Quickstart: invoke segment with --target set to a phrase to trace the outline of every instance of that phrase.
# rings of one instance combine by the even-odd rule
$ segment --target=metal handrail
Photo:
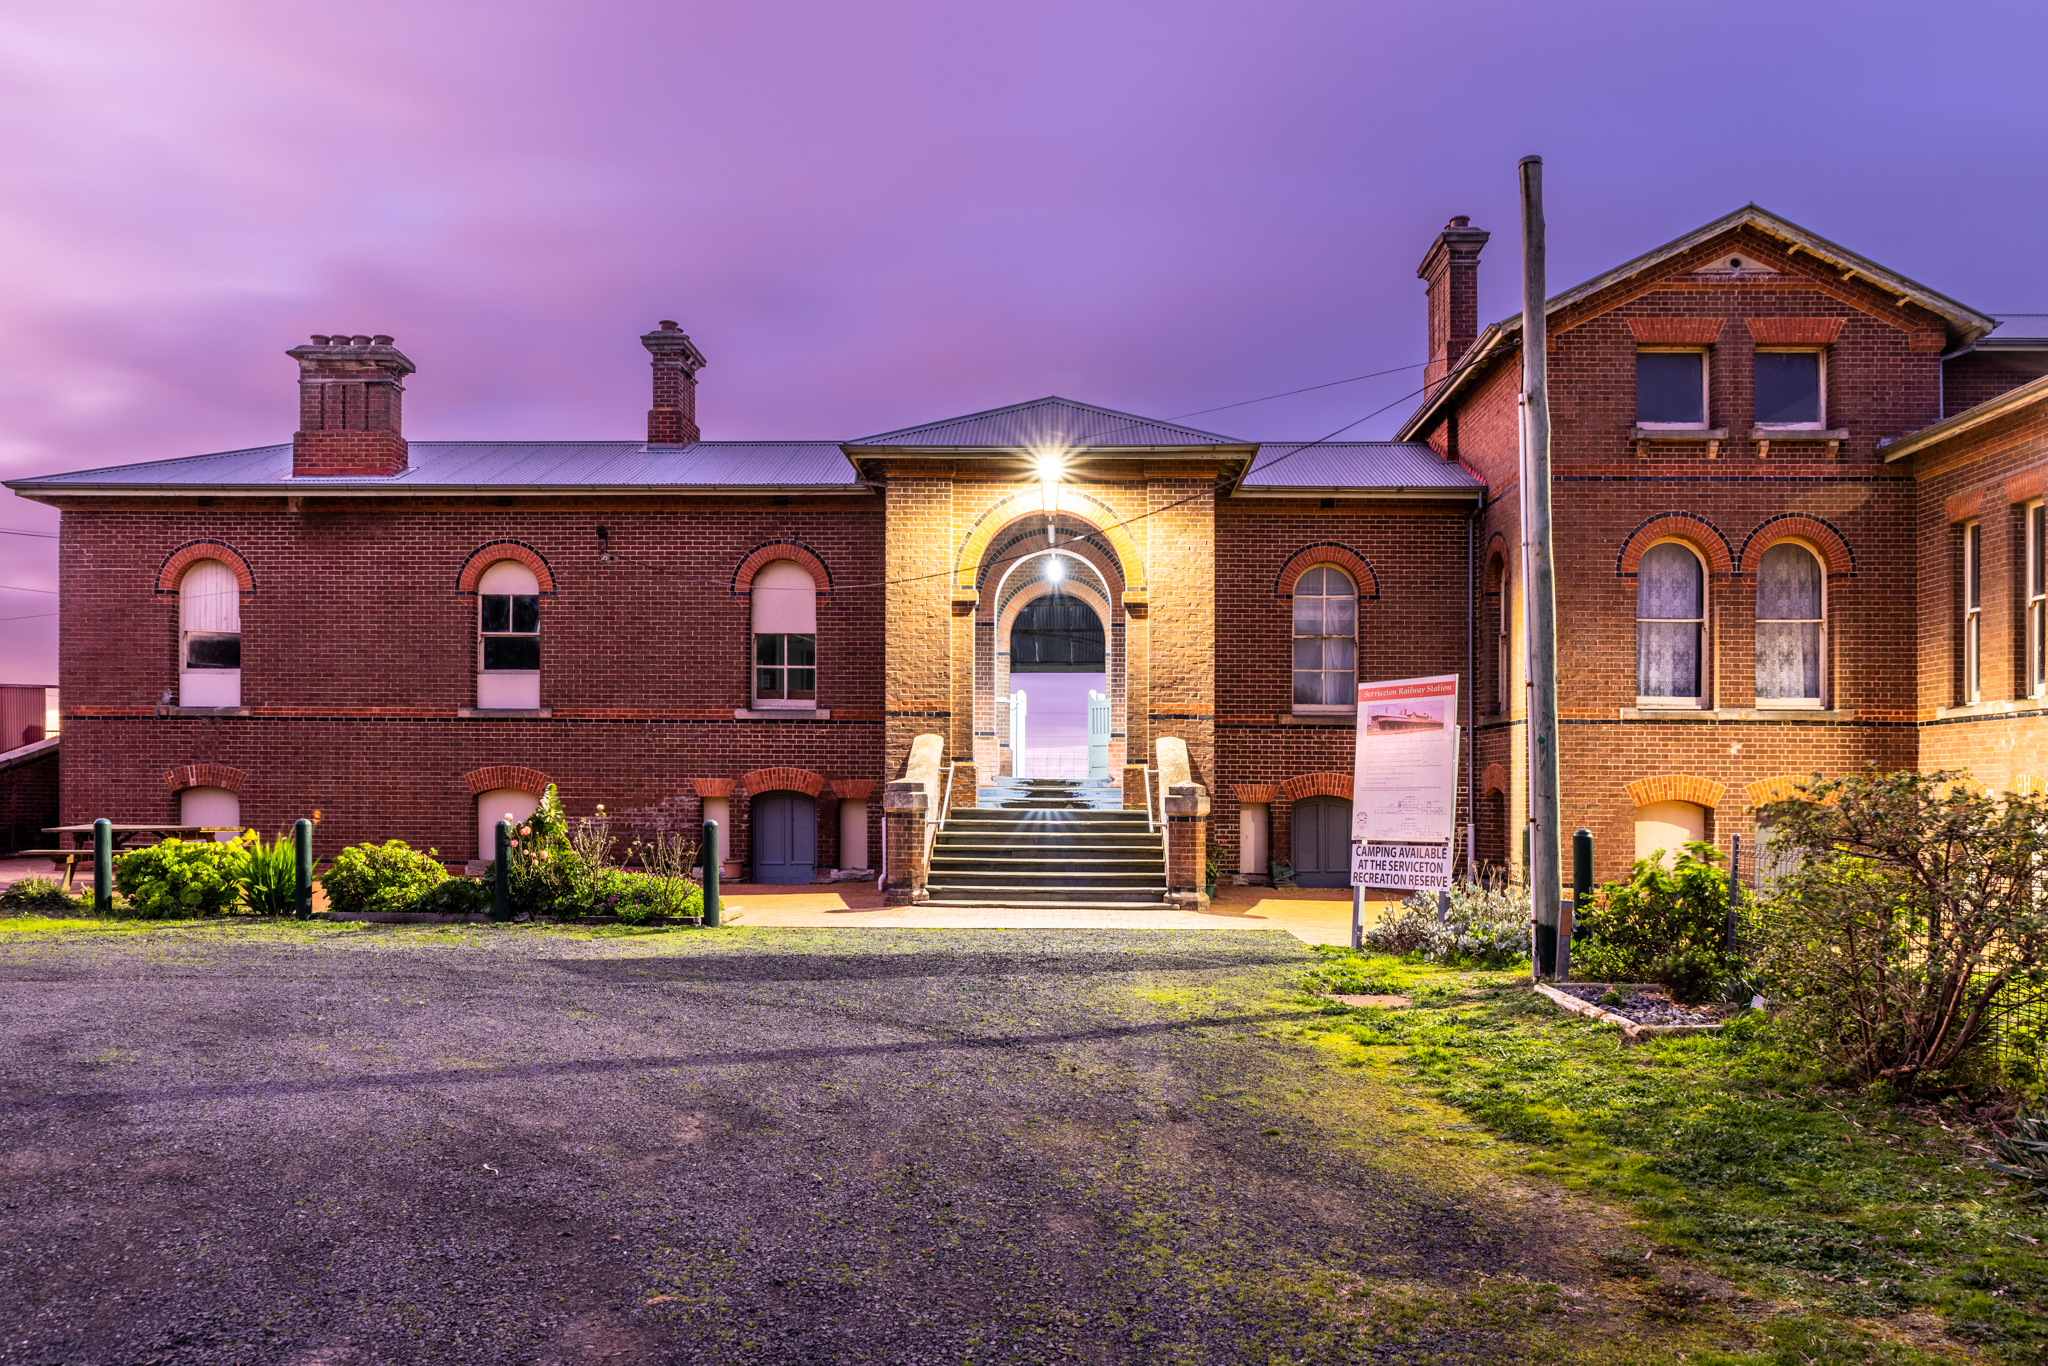
[[[945,771],[945,789],[941,799],[940,813],[936,820],[927,814],[926,864],[928,868],[935,846],[936,835],[949,815],[953,784],[954,771],[957,766],[958,760],[947,763]]]
[[[1152,769],[1146,768],[1142,770],[1144,776],[1145,806],[1148,822],[1148,833],[1155,832],[1157,827],[1153,819],[1153,806],[1151,784]]]

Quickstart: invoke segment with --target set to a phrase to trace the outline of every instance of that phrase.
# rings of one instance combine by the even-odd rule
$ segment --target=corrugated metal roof
[[[1991,349],[2037,345],[2048,346],[2048,314],[1997,314],[1997,327],[1977,344]]]
[[[1213,433],[1051,396],[1038,400],[879,434],[847,443],[851,446],[1032,449],[1237,445],[1251,444]]]
[[[8,481],[16,488],[152,488],[206,486],[216,488],[276,487],[281,490],[377,490],[390,492],[480,488],[859,487],[859,478],[836,442],[699,442],[686,448],[650,448],[643,442],[412,442],[408,471],[388,478],[328,477],[295,479],[291,474],[292,447],[288,444]]]
[[[1446,461],[1431,447],[1421,442],[1340,442],[1302,443],[1264,442],[1239,486],[1240,491],[1362,489],[1412,491],[1438,490],[1466,494],[1482,490],[1483,483],[1454,461]]]

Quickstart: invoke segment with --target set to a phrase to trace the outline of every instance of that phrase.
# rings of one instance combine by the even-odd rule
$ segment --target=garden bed
[[[1538,982],[1535,990],[1566,1010],[1619,1026],[1626,1044],[1664,1035],[1700,1033],[1719,1029],[1737,1009],[1733,1007],[1711,1004],[1688,1006],[1674,1002],[1660,984],[1571,982],[1556,984]],[[1602,1005],[1602,999],[1616,989],[1625,997],[1620,1005]]]

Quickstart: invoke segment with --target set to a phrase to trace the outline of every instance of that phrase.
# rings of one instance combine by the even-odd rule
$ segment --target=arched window
[[[1298,712],[1355,711],[1357,697],[1356,678],[1357,590],[1353,582],[1340,568],[1318,565],[1307,570],[1293,586],[1293,709]]]
[[[777,560],[763,567],[752,579],[753,681],[754,706],[767,709],[810,709],[816,707],[817,689],[816,625],[816,584],[809,570],[793,560]]]
[[[1685,844],[1706,839],[1706,810],[1696,804],[1682,801],[1660,801],[1636,808],[1634,825],[1635,855],[1639,861],[1657,855],[1665,866],[1672,866]]]
[[[212,839],[217,842],[232,842],[241,832],[239,796],[226,788],[201,786],[186,789],[178,794],[180,825],[211,827],[217,832],[210,836],[192,836],[196,840]]]
[[[1777,707],[1821,707],[1824,578],[1817,556],[1796,542],[1782,542],[1767,549],[1759,560],[1756,614],[1755,663],[1756,694],[1759,703]]]
[[[539,583],[532,569],[516,560],[501,560],[489,565],[478,582],[478,629],[479,635],[477,708],[481,710],[537,710],[540,706]]]
[[[1504,557],[1496,555],[1490,567],[1489,578],[1494,585],[1496,638],[1493,710],[1496,714],[1510,711],[1512,659],[1510,637],[1510,622],[1511,618],[1508,573]]]
[[[240,586],[230,567],[218,560],[210,559],[193,562],[179,579],[180,615],[180,705],[190,707],[238,707],[241,703],[241,627],[239,615]]]
[[[1677,542],[1660,542],[1645,552],[1638,566],[1638,702],[1645,706],[1698,706],[1704,697],[1705,576],[1702,561],[1689,547]]]

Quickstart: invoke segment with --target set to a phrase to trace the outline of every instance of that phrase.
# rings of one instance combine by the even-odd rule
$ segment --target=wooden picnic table
[[[171,837],[183,838],[237,832],[241,827],[225,827],[169,824],[114,824],[110,826],[112,847],[117,851],[134,848],[146,842],[154,842]],[[18,851],[17,857],[48,857],[62,860],[65,865],[63,888],[68,892],[72,887],[78,862],[90,860],[93,854],[92,842],[95,826],[89,824],[42,828],[44,833],[69,837],[69,847]]]

